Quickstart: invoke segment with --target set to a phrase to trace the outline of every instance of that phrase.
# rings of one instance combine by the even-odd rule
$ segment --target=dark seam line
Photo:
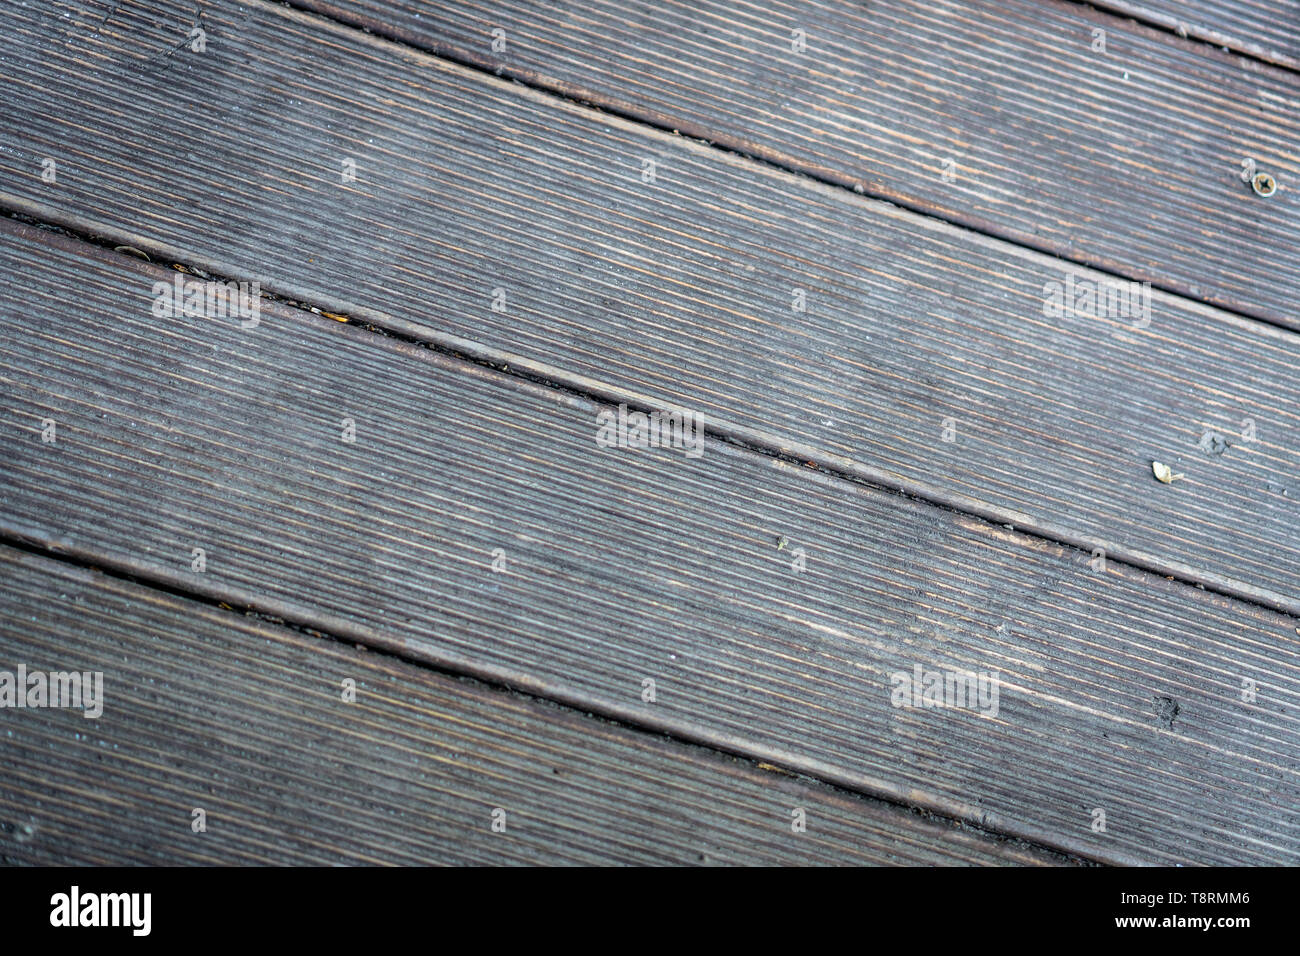
[[[1062,863],[1108,865],[1107,861],[989,827],[975,821],[897,800],[885,795],[826,779],[794,764],[784,766],[736,748],[725,747],[703,735],[697,738],[678,729],[666,729],[636,722],[602,708],[598,702],[575,696],[570,700],[519,689],[506,678],[487,670],[474,672],[401,650],[399,643],[380,645],[348,636],[308,618],[290,618],[254,603],[233,599],[242,606],[242,616],[268,628],[280,628],[311,639],[326,639],[343,648],[363,643],[368,653],[438,674],[455,681],[489,688],[496,692],[522,697],[540,705],[558,707],[581,720],[595,720],[643,737],[659,738],[741,760],[755,773],[764,774],[760,763],[771,764],[806,785],[824,787],[835,793],[903,809],[919,819],[949,827],[955,832],[967,829],[1000,845],[1013,844],[1061,859]],[[187,588],[141,567],[136,568],[92,552],[53,547],[22,535],[0,529],[0,546],[104,575],[109,578],[199,604],[233,616],[241,616],[241,611],[231,604],[232,593],[217,586],[207,589]]]
[[[278,0],[282,5],[303,15],[331,23],[351,31],[364,33],[402,48],[464,67],[482,75],[497,78],[505,77],[531,90],[600,114],[610,115],[654,130],[678,135],[720,152],[730,154],[763,166],[892,205],[929,220],[942,223],[1075,266],[1079,266],[1125,281],[1135,281],[1132,275],[1106,265],[1068,257],[1046,247],[1034,245],[1022,239],[1001,233],[992,222],[983,227],[945,216],[906,198],[869,189],[861,182],[847,175],[839,176],[791,158],[788,165],[730,143],[711,138],[713,134],[701,124],[685,120],[669,123],[611,102],[599,102],[563,89],[535,72],[477,59],[452,48],[423,44],[385,26],[377,30],[369,23],[328,14],[305,5],[299,0]],[[1300,331],[1276,318],[1194,297],[1151,278],[1147,280],[1152,288],[1174,297],[1206,306],[1251,322],[1257,322],[1295,334]],[[1083,5],[1086,0],[1068,0]]]
[[[1215,41],[1208,35],[1213,32],[1210,28],[1202,28],[1189,21],[1181,23],[1187,33],[1179,33],[1177,26],[1161,21],[1157,16],[1145,14],[1140,11],[1128,10],[1104,0],[1065,0],[1071,3],[1092,9],[1106,16],[1134,21],[1154,30],[1219,51],[1225,50],[1262,65],[1294,73],[1300,73],[1300,67],[1269,58],[1264,54],[1252,52],[1241,47]]]
[[[1124,566],[1290,617],[1300,617],[1300,602],[1288,602],[1286,597],[1241,581],[1212,574],[1197,577],[1196,572],[1167,564],[1153,554],[1149,559],[1120,546],[1059,527],[1050,527],[1004,507],[952,494],[940,488],[922,489],[919,482],[848,459],[848,468],[813,448],[800,455],[783,448],[779,434],[759,433],[706,420],[701,424],[705,436],[762,457],[801,468],[812,475],[867,488],[1016,531],[1054,545],[1063,545],[1089,555],[1097,548],[1105,551],[1106,561]],[[351,315],[289,295],[280,294],[261,279],[261,298],[301,311],[343,315],[354,328],[424,349],[557,392],[603,405],[624,403],[636,411],[651,412],[657,409],[636,396],[596,382],[565,381],[563,369],[551,369],[552,376],[528,369],[487,346],[475,352],[439,339],[433,330],[406,329],[385,323],[385,316]],[[25,213],[9,211],[9,218],[63,235],[75,242],[112,250],[114,256],[136,259],[118,248],[113,239],[86,229],[84,224],[53,224]],[[161,261],[182,265],[193,273],[223,281],[238,281],[238,277],[184,264],[157,245]],[[141,245],[152,245],[145,239],[133,239]]]
[[[1049,543],[1070,547],[1089,555],[1097,548],[1104,550],[1107,561],[1292,617],[1300,617],[1300,602],[1236,579],[1210,573],[1199,576],[1194,570],[1166,564],[1157,555],[1144,556],[1111,542],[1037,522],[1008,508],[952,494],[940,488],[917,488],[920,482],[847,459],[847,466],[832,460],[813,447],[799,455],[782,447],[781,436],[705,421],[702,425],[704,434],[716,441],[835,480],[861,486],[1010,529]],[[476,352],[438,338],[433,330],[394,327],[384,316],[341,312],[337,308],[304,301],[300,296],[278,293],[266,279],[261,279],[261,298],[306,312],[344,314],[349,325],[552,390],[598,404],[625,404],[638,411],[653,412],[656,407],[613,386],[564,380],[564,369],[552,369],[550,375],[522,367],[491,347],[482,347]],[[128,253],[118,251],[117,241],[69,219],[56,223],[8,208],[9,218],[133,259]],[[160,245],[141,238],[127,239],[159,251],[160,262],[176,263],[195,273],[223,281],[238,281],[236,276],[200,269],[181,261]],[[46,216],[59,216],[56,210],[46,209]]]

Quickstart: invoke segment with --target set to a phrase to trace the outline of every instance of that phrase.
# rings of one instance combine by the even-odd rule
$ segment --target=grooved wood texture
[[[506,84],[304,14],[254,3],[205,7],[206,53],[184,47],[194,9],[187,4],[120,4],[105,23],[85,11],[54,21],[44,5],[2,8],[0,24],[10,39],[1,120],[0,203],[231,276],[261,277],[269,288],[334,311],[357,314],[593,392],[696,409],[717,429],[941,502],[1294,612],[1300,610],[1300,337],[1157,293],[1147,328],[1120,319],[1044,315],[1044,288],[1067,277],[1061,262]],[[1187,476],[1172,486],[1154,482],[1153,459]],[[60,157],[56,184],[39,177],[45,156]],[[356,160],[357,181],[343,182],[344,160]]]
[[[1300,68],[1300,3],[1295,0],[1100,0],[1096,6],[1118,13],[1142,18],[1207,42],[1237,50],[1295,69]]]
[[[8,864],[669,864],[1061,864],[1064,858],[704,750],[626,729],[551,705],[208,607],[80,569],[0,548],[0,670],[102,672],[104,714],[92,720],[71,709],[0,709],[0,860]],[[195,807],[206,811],[206,833],[190,829]],[[805,811],[806,832],[792,832],[793,809]],[[491,831],[493,810],[505,810],[505,832]],[[355,681],[355,701],[343,702],[343,680]]]
[[[589,709],[1105,861],[1225,863],[1300,862],[1300,642],[1295,619],[1111,563],[1090,569],[1087,554],[712,441],[697,460],[669,450],[602,449],[595,444],[595,404],[318,316],[266,303],[256,329],[210,318],[156,319],[152,286],[167,270],[32,228],[0,225],[0,306],[8,334],[0,342],[0,534],[207,595]],[[925,669],[997,672],[1002,682],[997,712],[892,706],[892,674]],[[57,443],[41,441],[45,419],[57,422]],[[1092,831],[1094,809],[1106,811],[1107,832]],[[206,571],[193,572],[193,548],[205,549]],[[1257,682],[1257,699],[1243,701],[1243,677]],[[356,442],[343,441],[343,419],[354,421]],[[496,548],[506,555],[506,571],[491,570]],[[656,700],[643,701],[644,680],[655,681]]]
[[[1297,327],[1300,288],[1300,77],[1062,0],[872,0],[794,0],[758,4],[737,0],[607,0],[578,4],[492,0],[300,0],[304,5],[417,45],[849,186],[1021,243],[1245,313]],[[1283,188],[1267,200],[1254,194],[1239,176],[1245,157],[1275,176]],[[494,29],[504,31],[505,49],[492,50]],[[952,182],[942,176],[948,160],[955,164]],[[1280,29],[1295,33],[1300,17]]]

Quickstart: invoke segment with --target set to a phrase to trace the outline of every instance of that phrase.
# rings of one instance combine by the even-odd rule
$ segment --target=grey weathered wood
[[[75,710],[0,709],[0,861],[10,864],[510,864],[1061,864],[1066,858],[691,746],[682,745],[471,681],[453,679],[401,661],[278,627],[0,546],[0,670],[85,671],[103,674],[103,715],[91,721]],[[192,832],[194,808],[206,811],[206,833]],[[804,810],[808,830],[792,832],[793,809]],[[492,832],[492,811],[505,810],[505,832]],[[344,703],[344,680],[355,681],[355,700]]]
[[[1123,15],[1128,15],[1175,30],[1180,34],[1249,54],[1294,69],[1300,69],[1300,4],[1295,0],[1097,0],[1096,6]]]
[[[718,431],[967,511],[1294,612],[1300,610],[1300,337],[1170,297],[1154,295],[1149,327],[1135,330],[1122,320],[1044,316],[1044,283],[1065,280],[1063,263],[671,136],[613,119],[303,14],[254,2],[205,6],[206,53],[174,49],[194,10],[186,4],[122,6],[103,30],[75,17],[54,20],[39,8],[3,7],[0,22],[10,39],[3,91],[0,203],[227,275],[264,278],[265,287],[605,396],[685,406],[705,414]],[[1187,479],[1166,487],[1152,479],[1152,460],[1166,462]],[[1217,457],[1196,447],[1208,430],[1232,444]],[[46,155],[61,157],[57,184],[39,178]],[[344,159],[356,160],[359,180],[341,183]],[[646,159],[658,162],[655,184],[641,182]],[[806,292],[806,312],[792,311],[795,288]],[[496,289],[505,290],[505,312],[491,310]]]
[[[519,689],[1049,845],[1112,862],[1300,862],[1300,643],[1296,620],[1110,562],[1091,570],[1087,555],[964,516],[710,441],[703,456],[597,447],[594,403],[312,314],[267,304],[255,330],[215,319],[160,320],[151,314],[152,285],[166,269],[24,226],[0,225],[0,296],[8,329],[0,344],[0,533],[33,544]],[[891,674],[915,667],[999,672],[1003,681],[997,715],[891,706]],[[1161,720],[1162,697],[1180,707],[1172,726]],[[1107,832],[1092,832],[1093,809],[1107,812]],[[57,443],[42,442],[44,419],[57,422]],[[206,571],[192,571],[192,548],[205,549]],[[1257,700],[1242,700],[1243,677],[1258,684]],[[342,441],[342,420],[355,421],[356,442]],[[645,679],[656,681],[656,701],[642,700]],[[506,571],[492,571],[494,551],[503,549]]]
[[[784,0],[758,4],[737,0],[606,0],[578,5],[492,0],[299,0],[306,6],[395,38],[781,164],[1064,257],[1152,282],[1173,291],[1297,328],[1300,314],[1300,164],[1293,147],[1300,138],[1300,77],[1062,0],[1001,0],[995,3],[912,0]],[[1244,157],[1278,177],[1283,189],[1268,199],[1257,197],[1239,176]],[[1293,2],[1275,29],[1294,39],[1300,17]],[[504,30],[505,50],[493,52],[493,29]],[[804,52],[793,52],[795,30],[803,30]],[[1105,51],[1094,50],[1094,30],[1104,33]],[[955,182],[941,175],[949,159],[955,163]]]

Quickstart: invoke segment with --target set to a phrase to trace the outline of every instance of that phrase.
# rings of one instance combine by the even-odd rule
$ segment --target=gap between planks
[[[875,160],[858,167],[848,145],[830,134],[826,145],[785,147],[769,126],[752,133],[728,127],[716,103],[693,111],[641,81],[621,84],[600,74],[601,56],[588,60],[549,52],[518,62],[510,55],[489,55],[454,30],[439,34],[438,16],[452,23],[461,12],[427,8],[421,21],[417,2],[376,10],[370,0],[289,0],[288,7],[323,21],[365,31],[394,44],[497,77],[504,76],[527,88],[661,131],[682,134],[709,147],[901,207],[908,211],[1121,279],[1143,279],[1157,289],[1266,324],[1296,330],[1294,283],[1279,275],[1281,269],[1296,273],[1285,253],[1293,243],[1277,242],[1271,255],[1242,245],[1257,242],[1259,221],[1236,222],[1246,208],[1233,205],[1244,197],[1214,195],[1208,211],[1193,204],[1175,212],[1173,219],[1201,216],[1183,224],[1183,234],[1207,234],[1215,227],[1226,234],[1222,241],[1194,247],[1195,256],[1152,265],[1143,258],[1163,255],[1146,247],[1123,250],[1125,242],[1141,235],[1142,226],[1122,221],[1114,235],[1095,236],[1089,232],[1094,219],[1115,220],[1125,204],[1141,206],[1161,201],[1161,190],[1128,196],[1125,190],[1140,188],[1115,178],[1113,195],[1090,185],[1114,176],[1104,165],[1062,172],[1085,181],[1099,207],[1085,214],[1064,204],[1038,206],[1038,193],[1047,196],[1057,189],[1050,178],[1034,178],[1035,168],[1020,170],[1025,182],[1024,206],[1040,212],[1031,225],[1000,215],[994,204],[968,208],[934,190],[915,187],[921,172],[903,182],[883,174]],[[1234,286],[1240,271],[1283,287],[1283,301],[1257,299],[1249,284]],[[478,21],[509,24],[516,37],[521,28],[510,8],[490,9],[473,11]],[[1081,7],[1099,23],[1115,28],[1124,25],[1114,15],[1074,0],[1062,0],[1053,7]],[[604,50],[599,29],[594,40],[583,35],[578,42],[613,62],[618,47],[612,38]],[[682,75],[706,82],[711,70],[686,56],[677,66]],[[811,95],[821,114],[836,114],[843,106],[823,90]],[[1189,170],[1166,165],[1167,193],[1181,199],[1181,187],[1173,184]],[[1218,276],[1204,275],[1206,267],[1231,258],[1238,260],[1231,270]],[[1260,203],[1246,188],[1246,199],[1264,219],[1282,211]],[[1168,44],[1200,45],[1151,28],[1150,33]],[[1283,158],[1263,160],[1271,168],[1290,159],[1278,142],[1265,142]],[[788,119],[790,129],[806,134],[807,116]],[[778,108],[759,95],[746,105],[767,111]],[[1151,170],[1145,165],[1127,173],[1145,179]],[[1058,219],[1073,224],[1068,235],[1059,235]],[[1165,247],[1174,249],[1183,239],[1174,232]],[[555,45],[552,34],[535,37],[543,45]],[[1213,176],[1213,169],[1196,168],[1196,177]],[[1075,138],[1083,135],[1078,125],[1066,129]],[[1215,149],[1237,148],[1225,138]],[[905,137],[892,144],[900,149],[909,144]],[[1025,123],[1026,117],[1013,113],[1014,122]],[[778,18],[793,15],[783,8]],[[658,62],[646,52],[646,63]],[[1127,142],[1114,147],[1127,152]]]
[[[328,629],[315,614],[306,623],[270,614],[250,603],[231,607],[232,594],[220,588],[210,593],[191,587],[181,586],[150,573],[139,573],[98,556],[42,547],[0,532],[0,566],[12,563],[24,571],[43,572],[50,583],[65,578],[105,592],[138,593],[132,603],[171,608],[197,616],[206,630],[210,618],[224,619],[232,630],[258,630],[271,640],[311,642],[314,654],[324,641],[332,645],[326,657],[351,657],[359,665],[395,663],[419,669],[406,671],[405,680],[442,686],[445,693],[462,691],[488,713],[500,702],[546,714],[546,707],[559,708],[559,721],[580,731],[592,722],[608,726],[645,751],[657,750],[690,762],[723,766],[728,759],[741,762],[753,783],[760,780],[779,791],[801,788],[815,808],[848,798],[874,823],[895,826],[902,838],[938,844],[950,841],[970,847],[972,855],[984,854],[984,861],[1047,865],[1076,865],[1096,862],[953,817],[857,789],[842,787],[797,768],[765,761],[746,750],[726,750],[681,733],[648,726],[645,721],[627,721],[582,701],[578,706],[553,696],[532,693],[488,670],[478,675],[465,668],[446,667],[397,647]],[[672,765],[665,762],[658,768],[671,778]],[[355,657],[361,649],[373,652],[364,658]],[[188,610],[168,598],[174,598],[196,610]],[[961,862],[956,846],[951,860]],[[382,862],[382,853],[376,858],[361,862]],[[783,774],[784,782],[768,775]],[[839,834],[844,838],[863,834]],[[869,851],[864,861],[873,862]]]
[[[865,485],[1013,529],[1037,538],[1088,552],[1104,551],[1106,559],[1221,595],[1289,615],[1300,616],[1300,596],[1293,597],[1131,548],[1109,538],[1076,534],[1067,527],[1036,519],[1019,511],[993,506],[976,498],[960,494],[809,445],[782,439],[778,434],[705,419],[704,434],[767,458],[813,469],[849,483]],[[629,408],[649,412],[662,406],[654,396],[625,389],[518,354],[487,347],[474,340],[435,332],[426,327],[363,305],[322,298],[311,288],[266,281],[262,299],[346,318],[356,327],[501,372],[509,376],[605,404],[627,404]],[[251,281],[251,276],[226,273],[224,264],[185,258],[185,251],[155,242],[148,236],[129,234],[0,193],[0,209],[7,201],[12,220],[56,227],[74,242],[84,242],[131,259],[115,249],[123,245],[153,254],[157,261],[200,269],[224,281]]]

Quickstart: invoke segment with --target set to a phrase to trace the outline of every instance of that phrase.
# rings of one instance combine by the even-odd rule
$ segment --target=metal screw
[[[1250,182],[1255,193],[1263,197],[1267,197],[1272,195],[1276,192],[1277,186],[1275,178],[1270,174],[1263,172],[1257,172]]]

